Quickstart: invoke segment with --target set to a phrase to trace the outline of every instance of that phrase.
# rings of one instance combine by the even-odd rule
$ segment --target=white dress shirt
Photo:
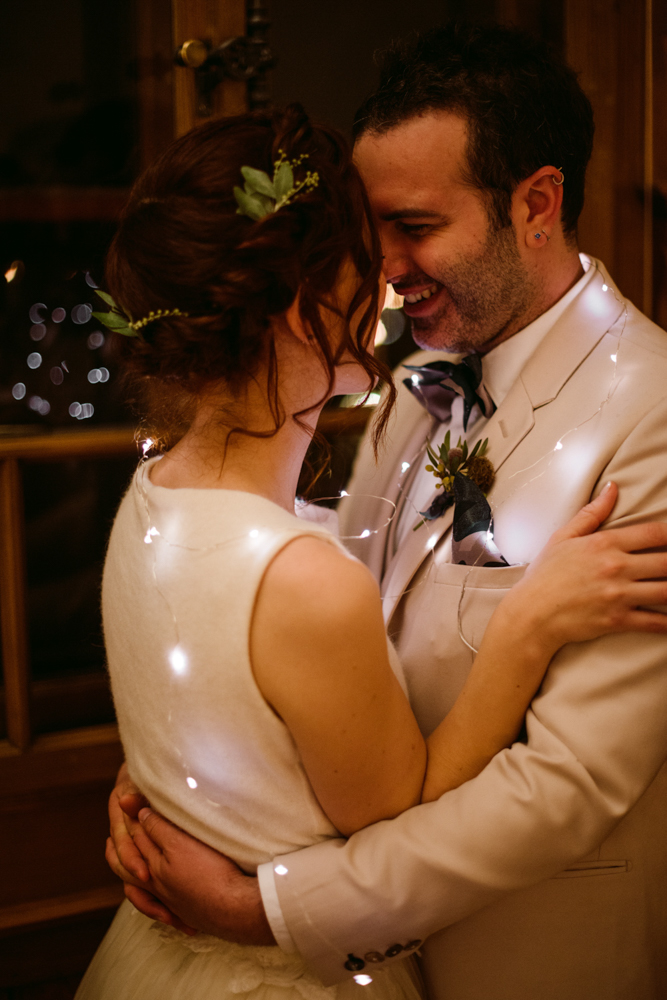
[[[483,376],[485,385],[497,407],[502,403],[525,365],[567,307],[582,291],[595,273],[588,257],[582,253],[580,257],[585,273],[570,290],[549,309],[526,327],[496,347],[483,357]],[[274,871],[273,862],[258,866],[257,873],[261,895],[268,921],[279,946],[288,953],[297,950],[283,917],[274,879],[281,876],[279,864]],[[422,464],[407,492],[407,498],[399,517],[395,538],[396,547],[400,544],[414,525],[419,511],[426,509],[435,494],[435,480],[432,474],[425,471],[426,460],[422,454],[414,458]],[[431,441],[436,446],[442,443],[448,429],[451,433],[452,445],[456,444],[458,437],[472,439],[481,436],[487,421],[476,406],[472,411],[467,431],[463,431],[463,399],[457,396],[453,402],[450,421],[440,424]],[[435,553],[436,561],[449,561],[451,557],[451,543],[449,536]]]

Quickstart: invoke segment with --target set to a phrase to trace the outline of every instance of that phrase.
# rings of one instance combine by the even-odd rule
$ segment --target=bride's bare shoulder
[[[379,601],[379,591],[376,581],[368,569],[356,559],[325,539],[310,534],[298,537],[282,549],[268,567],[261,588],[265,598],[276,600],[283,606],[294,600],[302,606],[315,606],[325,618],[335,614],[349,614],[349,603],[369,600],[374,603]]]
[[[258,593],[250,634],[251,662],[256,681],[265,698],[286,721],[296,704],[320,712],[320,701],[332,684],[353,691],[359,683],[359,673],[363,665],[368,684],[373,675],[372,666],[387,667],[387,649],[378,584],[364,565],[329,542],[312,536],[300,536],[280,551],[267,570]]]

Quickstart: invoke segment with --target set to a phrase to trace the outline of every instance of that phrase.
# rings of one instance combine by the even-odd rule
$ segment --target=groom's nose
[[[383,271],[388,283],[395,284],[412,272],[418,270],[412,261],[409,253],[409,249],[402,241],[381,234],[383,258]]]

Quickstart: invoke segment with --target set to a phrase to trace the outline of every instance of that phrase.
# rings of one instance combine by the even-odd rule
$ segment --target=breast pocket
[[[591,877],[596,876],[626,874],[631,869],[631,863],[627,860],[598,859],[593,861],[583,861],[564,870],[552,877],[557,879]]]
[[[474,660],[473,649],[478,649],[490,617],[504,596],[524,575],[527,566],[484,568],[443,563],[418,580],[403,607],[400,625],[399,651],[405,671],[412,705],[423,733],[428,735],[449,711],[464,684]]]
[[[527,564],[507,567],[474,567],[444,563],[436,568],[435,581],[439,586],[449,588],[448,603],[455,613],[455,625],[459,641],[465,646],[472,646],[474,650],[478,649],[491,616],[503,598],[513,586],[521,580],[527,568]]]

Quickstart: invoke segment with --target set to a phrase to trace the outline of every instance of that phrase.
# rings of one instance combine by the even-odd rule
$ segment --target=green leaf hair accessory
[[[319,173],[308,171],[303,179],[295,183],[294,178],[294,171],[309,154],[303,154],[292,161],[288,161],[283,150],[279,150],[279,158],[274,163],[274,172],[272,181],[266,172],[247,166],[240,168],[245,182],[243,190],[236,185],[233,190],[238,205],[237,214],[243,214],[256,221],[276,212],[281,208],[295,200],[305,190],[315,188],[319,183]]]
[[[140,330],[147,325],[161,318],[172,316],[188,316],[189,314],[178,309],[151,311],[148,315],[137,321],[132,321],[118,306],[110,295],[98,289],[96,293],[110,308],[110,312],[93,312],[92,316],[109,329],[124,336],[142,338]]]

